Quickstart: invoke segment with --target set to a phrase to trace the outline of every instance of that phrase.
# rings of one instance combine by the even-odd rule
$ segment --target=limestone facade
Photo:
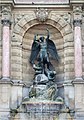
[[[11,120],[27,120],[27,119],[31,120],[35,119],[34,116],[28,118],[27,113],[22,110],[23,111],[18,110],[18,113],[12,114],[11,111],[14,110],[19,109],[23,98],[27,96],[28,96],[28,89],[31,84],[33,79],[34,71],[30,64],[29,63],[29,58],[31,50],[31,46],[33,41],[34,35],[38,33],[40,34],[44,32],[46,28],[48,28],[50,32],[50,37],[54,42],[57,48],[58,53],[60,57],[60,62],[58,63],[51,59],[57,73],[56,78],[56,82],[58,86],[59,92],[58,94],[62,97],[63,97],[65,106],[64,109],[65,112],[60,113],[58,117],[56,116],[48,118],[45,119],[56,120],[56,119],[61,120],[83,120],[84,118],[83,114],[84,112],[84,94],[83,96],[84,83],[83,79],[84,75],[84,24],[84,1],[82,0],[72,0],[68,1],[66,0],[66,3],[62,4],[63,0],[60,4],[54,4],[52,3],[48,4],[44,4],[40,3],[36,4],[32,3],[33,4],[25,4],[25,0],[22,4],[17,0],[18,1],[8,0],[2,0],[0,6],[0,61],[0,97],[1,95],[0,104],[0,120],[6,120],[4,119]],[[35,120],[45,120],[43,119],[38,117],[39,118]],[[69,108],[69,113],[67,113],[67,108]],[[39,14],[38,10],[43,13]],[[6,30],[7,27],[9,31],[3,31]],[[7,34],[9,36],[6,36],[6,32]],[[38,11],[39,17],[37,14]],[[70,112],[70,111],[74,111],[75,112]],[[5,39],[6,41],[3,40]]]

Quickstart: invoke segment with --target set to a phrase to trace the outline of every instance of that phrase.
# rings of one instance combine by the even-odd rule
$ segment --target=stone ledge
[[[12,86],[13,83],[10,78],[1,78],[0,83],[1,84],[11,84]]]
[[[13,84],[13,86],[24,86],[24,84],[22,80],[12,80]]]
[[[52,113],[54,113],[60,111],[62,107],[63,103],[63,102],[47,101],[28,101],[21,103],[26,106],[26,108],[27,112],[31,112],[34,113],[32,112],[36,113],[34,112],[39,113],[49,113],[47,112]]]
[[[84,84],[84,82],[83,78],[75,78],[74,82],[73,80],[72,83],[73,84]]]

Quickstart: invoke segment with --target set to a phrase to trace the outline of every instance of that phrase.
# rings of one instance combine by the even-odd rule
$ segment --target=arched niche
[[[40,23],[40,22],[36,20],[36,17],[31,15],[29,16],[25,16],[16,24],[14,28],[12,42],[11,41],[12,46],[11,55],[11,75],[12,79],[16,79],[23,80],[24,82],[28,81],[27,82],[33,78],[33,74],[34,72],[28,63],[28,58],[30,54],[30,49],[32,44],[33,38],[35,33],[40,32],[41,32],[40,27],[44,32],[44,29],[49,27],[49,29],[51,33],[51,38],[55,43],[57,47],[58,52],[61,59],[59,64],[54,63],[56,67],[57,75],[57,80],[62,82],[63,83],[62,81],[64,81],[68,80],[73,79],[74,73],[74,65],[73,58],[74,60],[73,53],[73,35],[71,27],[63,18],[52,14],[51,13],[48,17],[48,20],[46,22]],[[60,39],[55,37],[60,36]],[[70,68],[72,65],[72,69]],[[31,74],[29,74],[30,73],[31,71]],[[28,77],[28,73],[29,75]]]
[[[63,78],[64,74],[64,55],[63,42],[63,38],[60,32],[54,27],[48,24],[37,24],[39,25],[35,25],[29,29],[28,29],[24,35],[22,45],[23,43],[22,56],[22,60],[23,64],[21,65],[23,65],[22,69],[23,73],[22,71],[23,75],[23,80],[26,82],[31,81],[33,79],[34,75],[34,71],[32,67],[31,66],[28,61],[31,51],[31,46],[33,42],[34,36],[34,35],[38,33],[39,34],[46,34],[47,30],[46,32],[46,28],[48,28],[50,32],[50,39],[53,40],[54,44],[55,43],[58,53],[60,57],[60,61],[59,63],[55,60],[53,60],[51,56],[50,60],[55,68],[55,69],[57,73],[57,77],[58,81],[63,81],[64,77]],[[40,37],[40,36],[41,35],[37,36]],[[46,38],[46,35],[45,36]]]

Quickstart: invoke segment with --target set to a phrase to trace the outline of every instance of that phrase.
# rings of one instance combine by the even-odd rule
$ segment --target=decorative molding
[[[15,26],[18,22],[18,21],[22,19],[25,15],[24,13],[21,14],[22,13],[16,14],[15,13],[14,24]]]
[[[10,20],[2,19],[1,22],[3,25],[7,25],[10,26],[11,24]]]
[[[82,23],[82,5],[74,5],[73,8],[74,21],[73,22],[74,26],[80,26]]]
[[[2,20],[1,21],[3,25],[10,25],[11,23],[11,6],[9,5],[6,6],[5,4],[3,7],[2,5],[2,11],[1,9],[2,16]]]
[[[65,21],[68,21],[66,22],[70,24],[71,22],[71,13],[64,13],[63,18]]]
[[[76,27],[77,26],[81,26],[82,22],[82,20],[78,19],[76,21],[76,18],[73,22],[74,26]]]
[[[75,78],[74,82],[73,80],[72,82],[73,86],[75,84],[84,84],[84,82],[83,78]]]
[[[48,1],[44,0],[31,0],[33,1],[29,0],[14,0],[15,4],[69,4],[69,0],[55,0],[57,1],[53,0],[54,1],[46,0]]]
[[[37,9],[36,14],[37,19],[41,22],[43,22],[47,20],[48,16],[48,10],[46,9],[40,8],[42,9]]]
[[[78,14],[78,13],[82,13],[82,6],[80,5],[74,5],[73,8],[73,13]]]

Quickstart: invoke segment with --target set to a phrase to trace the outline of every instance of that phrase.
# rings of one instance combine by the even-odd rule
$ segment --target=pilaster
[[[73,8],[73,13],[74,17],[73,15],[74,19],[73,21],[74,27],[74,49],[75,65],[75,80],[73,82],[74,87],[75,99],[75,116],[76,120],[80,120],[84,119],[84,117],[81,116],[83,116],[84,108],[84,97],[83,93],[84,87],[84,81],[82,77],[83,74],[82,71],[83,73],[82,68],[82,43],[81,32],[82,16],[82,4],[77,4],[79,5],[74,5]]]
[[[9,120],[10,118],[10,106],[11,92],[11,88],[12,82],[10,80],[10,33],[11,17],[11,6],[9,5],[2,5],[1,8],[2,17],[1,21],[2,25],[2,79],[0,81],[0,98],[1,96],[0,103],[0,119],[3,120]]]
[[[10,77],[10,32],[11,18],[11,6],[9,5],[5,5],[3,6],[2,7],[2,21],[1,19],[2,25],[2,78],[5,79],[9,79]]]
[[[75,78],[78,78],[76,79],[81,78],[82,78],[82,44],[81,31],[82,17],[82,5],[77,6],[79,5],[75,6],[77,5],[73,6],[73,11],[74,19],[73,24],[74,22],[74,48],[75,52],[74,50],[75,54]]]
[[[10,120],[10,107],[11,93],[11,86],[13,83],[7,80],[0,80],[0,120]]]

